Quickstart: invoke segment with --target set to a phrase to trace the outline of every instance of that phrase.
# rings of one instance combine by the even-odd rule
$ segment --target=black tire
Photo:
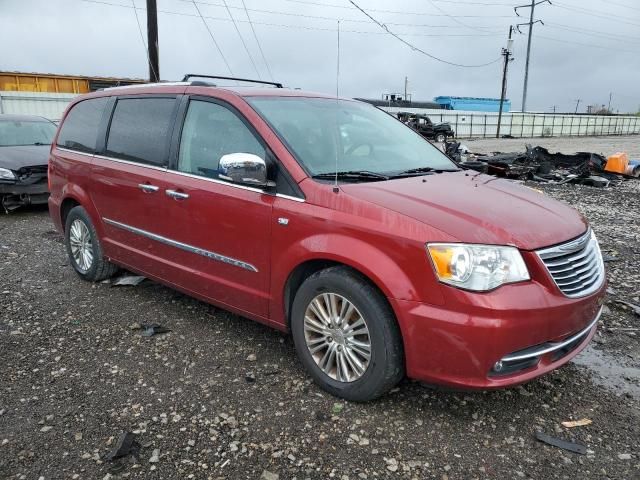
[[[404,360],[402,338],[394,314],[383,295],[362,276],[348,267],[336,266],[315,273],[305,280],[296,293],[291,312],[291,330],[297,353],[305,368],[320,387],[333,395],[352,401],[362,402],[372,400],[382,395],[395,386],[404,377]],[[313,358],[305,341],[304,324],[304,316],[309,303],[321,293],[333,293],[342,296],[354,305],[365,321],[368,329],[371,346],[371,355],[367,369],[359,379],[349,382],[342,382],[332,378],[321,369]]]
[[[78,275],[83,279],[88,281],[97,282],[111,277],[117,272],[119,268],[104,258],[101,244],[94,226],[88,214],[84,208],[80,206],[76,206],[70,210],[67,216],[65,224],[65,245],[70,263]],[[89,268],[84,269],[78,264],[72,252],[70,237],[72,224],[76,221],[80,221],[87,227],[91,241],[91,250],[93,254],[93,259]]]
[[[442,143],[446,142],[447,136],[445,133],[437,133],[435,137],[436,142],[441,143]]]

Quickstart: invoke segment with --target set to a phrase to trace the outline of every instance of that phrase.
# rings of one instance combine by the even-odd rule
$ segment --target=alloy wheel
[[[343,296],[333,293],[324,293],[315,297],[309,304],[305,312],[304,325],[304,333],[306,345],[317,366],[332,379],[342,382],[354,382],[363,376],[369,365],[371,357],[371,341],[367,324],[364,318],[353,304]]]
[[[83,273],[87,272],[91,267],[93,263],[93,248],[90,231],[86,224],[81,219],[75,219],[72,223],[70,228],[69,235],[70,250],[77,267]]]

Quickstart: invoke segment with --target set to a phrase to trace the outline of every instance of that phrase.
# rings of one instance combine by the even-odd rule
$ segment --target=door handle
[[[165,192],[168,196],[173,198],[177,200],[184,200],[189,198],[189,194],[182,192],[170,189],[167,189]]]
[[[159,191],[159,187],[151,184],[145,183],[147,184],[138,184],[138,186],[142,191],[146,193],[151,193]]]

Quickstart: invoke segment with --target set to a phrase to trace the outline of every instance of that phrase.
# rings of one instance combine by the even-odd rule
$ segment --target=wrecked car
[[[46,204],[48,196],[47,173],[48,157],[51,143],[56,131],[56,124],[42,117],[25,115],[16,115],[2,114],[0,118],[0,204],[5,213],[21,206],[33,204]]]
[[[281,88],[225,88],[199,81],[111,88],[75,98],[68,107],[51,150],[50,217],[63,236],[70,266],[84,281],[101,282],[123,268],[223,308],[291,334],[301,364],[320,387],[333,394],[354,401],[372,400],[393,388],[405,375],[427,383],[488,390],[526,382],[565,364],[589,343],[596,331],[606,287],[604,266],[597,240],[585,218],[569,206],[510,181],[460,169],[435,146],[379,108],[358,101]]]
[[[444,123],[434,124],[427,115],[408,112],[399,112],[397,115],[398,119],[427,139],[433,139],[437,142],[444,143],[447,139],[455,136],[455,133],[449,123]]]

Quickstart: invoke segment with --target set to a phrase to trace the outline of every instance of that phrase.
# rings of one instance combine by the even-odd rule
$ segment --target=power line
[[[603,13],[605,12],[591,10],[580,7],[575,7],[554,1],[553,6],[573,12],[591,16],[607,20],[630,25],[635,26],[640,26],[640,23],[635,23],[627,21],[626,20],[627,17],[622,17],[617,15],[609,14]]]
[[[212,40],[224,62],[231,75],[231,76],[235,76],[221,49],[211,31],[205,19],[202,15],[199,9],[195,0],[192,1],[192,2],[196,9],[199,17],[201,18]]]
[[[131,0],[132,5],[141,40],[145,51],[145,55],[147,59],[149,65],[155,77],[160,78],[154,68],[150,58],[149,53],[142,29],[137,12],[137,9],[135,4],[135,0]]]
[[[454,0],[431,0],[439,3],[444,3],[464,5],[492,6],[504,6],[513,7],[513,3],[508,3],[486,2],[476,2],[472,1]]]
[[[626,50],[615,47],[610,47],[604,46],[597,44],[578,42],[562,39],[540,35],[536,36],[538,38],[567,44],[571,44],[595,48],[597,48],[619,52],[638,54],[637,50]]]
[[[571,27],[571,26],[550,22],[546,22],[545,25],[549,28],[561,30],[584,35],[616,41],[621,41],[640,42],[640,37],[635,37],[599,31],[595,30]]]
[[[252,31],[255,40],[259,49],[262,58],[265,65],[271,81],[275,81],[271,71],[260,42],[257,36],[254,26],[252,22],[244,0],[241,0],[247,19]]]
[[[239,29],[237,24],[227,4],[226,0],[222,0],[231,20],[236,31],[247,54],[252,65],[259,79],[262,79],[251,54]]]
[[[369,12],[396,14],[404,15],[419,16],[446,17],[449,15],[441,14],[436,14],[424,12],[413,12],[392,10],[374,9],[368,9]],[[306,0],[280,0],[293,3],[323,7],[346,9],[354,11],[356,8],[347,5],[327,4]],[[460,18],[512,18],[512,15],[456,15]],[[265,13],[271,13],[285,15],[305,16],[301,14],[292,14],[285,12],[281,12],[266,10],[253,9],[249,8],[249,11]],[[220,4],[202,1],[197,1],[201,5],[206,5],[220,7],[224,6]],[[330,18],[326,18],[334,21],[339,20],[343,22],[352,20],[334,17]],[[193,0],[174,0],[182,2],[190,2]],[[230,8],[242,9],[242,7],[230,6]],[[308,16],[311,18],[318,18],[311,15]]]
[[[356,4],[353,0],[348,1],[375,23],[391,35],[412,49],[428,57],[443,63],[459,67],[471,68],[482,67],[490,65],[500,61],[501,57],[498,58],[488,63],[476,65],[469,65],[459,64],[442,59],[431,54],[411,44],[398,35],[392,32],[388,27],[377,20]]]
[[[348,19],[331,16],[324,16],[300,13],[287,12],[252,8],[247,8],[248,11],[257,13],[266,14],[287,16],[312,19],[317,20],[324,20],[333,22],[340,21],[346,23],[371,23],[367,20],[359,19]],[[400,26],[443,28],[451,28],[451,25],[431,25],[408,23],[404,23],[385,22],[387,25]],[[218,7],[224,7],[221,4],[208,2],[198,1],[197,4]],[[243,9],[243,7],[229,6],[232,9]],[[191,3],[192,0],[175,0],[182,2],[187,2]],[[444,14],[435,16],[446,17],[452,17],[449,15]],[[479,28],[492,28],[489,26],[480,26]],[[477,28],[475,27],[467,27],[470,28]]]
[[[456,23],[464,27],[479,31],[483,31],[482,28],[484,27],[477,27],[469,25],[461,21],[455,16],[450,15],[438,6],[435,4],[433,0],[428,0],[428,1],[433,7]]]
[[[283,28],[317,31],[335,32],[335,28],[328,28],[298,25],[252,21],[253,25],[258,25]],[[423,37],[491,37],[500,36],[500,34],[489,33],[483,34],[459,34],[455,33],[435,34],[411,33],[400,33],[404,36]],[[341,33],[348,33],[368,35],[388,35],[387,31],[375,31],[345,30],[341,29]],[[113,3],[103,0],[79,0],[83,2],[104,5],[126,8],[134,8],[128,5]],[[164,10],[158,10],[159,13],[186,17],[201,18],[197,15],[188,13]],[[218,21],[230,22],[230,18],[203,15],[202,18]],[[235,20],[240,23],[249,23],[248,21],[240,20]],[[139,7],[135,7],[141,10],[145,10]],[[366,25],[372,22],[366,21]],[[451,26],[446,27],[451,29]]]

